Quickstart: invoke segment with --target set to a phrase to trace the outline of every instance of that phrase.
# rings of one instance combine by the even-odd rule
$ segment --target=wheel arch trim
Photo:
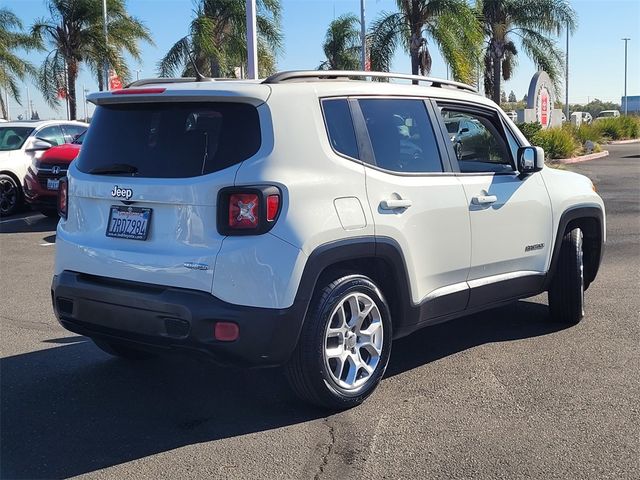
[[[604,241],[606,237],[605,226],[605,217],[603,209],[598,204],[589,204],[585,205],[578,205],[571,207],[564,211],[560,217],[556,231],[550,263],[543,289],[547,290],[557,267],[560,253],[562,240],[567,229],[572,223],[578,223],[582,220],[594,220],[598,227],[596,232],[599,236],[598,241],[593,244],[596,250],[592,253],[586,280],[590,283],[595,279],[599,269],[604,251]]]

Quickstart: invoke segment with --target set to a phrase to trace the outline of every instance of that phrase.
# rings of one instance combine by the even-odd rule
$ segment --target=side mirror
[[[45,140],[37,138],[36,138],[30,142],[32,143],[25,149],[28,152],[34,152],[47,150],[53,146],[53,144]]]
[[[517,163],[518,170],[521,175],[525,175],[540,171],[544,165],[544,150],[540,147],[527,146],[518,148]]]

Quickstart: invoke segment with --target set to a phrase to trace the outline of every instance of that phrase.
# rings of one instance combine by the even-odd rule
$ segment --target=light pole
[[[142,69],[137,69],[136,72],[136,80],[139,80],[139,75],[141,71],[142,73]]]
[[[565,116],[567,123],[570,120],[569,115],[569,29],[569,25],[567,22],[566,37],[566,51],[565,74]]]
[[[361,12],[361,70],[366,72],[366,61],[367,57],[366,44],[366,30],[365,7],[365,0],[360,0]]]
[[[621,39],[625,42],[625,60],[624,87],[624,111],[625,117],[627,114],[627,106],[628,102],[627,93],[627,50],[628,41],[630,41],[630,38],[625,38]]]
[[[87,101],[87,100],[86,96],[89,91],[90,90],[86,89],[85,85],[83,83],[83,93],[84,113],[84,119],[86,123],[88,120]]]
[[[256,9],[256,0],[246,0],[246,19],[247,41],[247,75],[249,79],[257,79],[258,77],[257,40]]]
[[[108,47],[108,38],[107,15],[107,0],[103,0],[103,31],[105,42],[105,47]],[[104,62],[103,68],[104,84],[104,90],[109,91],[109,65],[107,57],[105,57]]]

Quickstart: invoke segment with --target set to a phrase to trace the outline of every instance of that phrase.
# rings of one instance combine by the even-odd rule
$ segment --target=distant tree
[[[529,102],[528,101],[528,94],[525,94],[523,97],[522,101],[525,103]]]
[[[103,33],[102,1],[98,0],[46,0],[50,18],[37,19],[32,28],[32,36],[47,43],[50,49],[38,73],[38,84],[46,102],[53,107],[58,106],[60,93],[68,97],[71,120],[76,118],[76,82],[82,62],[86,64],[96,75],[101,86],[105,81],[102,74],[102,62],[106,58],[109,64],[115,69],[122,80],[126,81],[130,76],[123,54],[125,51],[136,60],[141,60],[138,42],[142,40],[152,43],[149,32],[139,20],[128,15],[126,8],[126,0],[107,0],[109,17],[107,21],[109,33],[107,45]]]
[[[507,97],[505,91],[503,90],[500,95],[500,103],[502,104],[507,103]]]
[[[483,26],[486,47],[484,59],[485,69],[485,94],[497,102],[500,98],[502,80],[509,80],[516,65],[519,52],[515,42],[539,69],[545,70],[556,85],[560,78],[563,67],[562,55],[552,37],[558,35],[563,28],[575,29],[577,16],[567,0],[476,0],[476,7]]]
[[[0,8],[0,89],[7,91],[12,98],[21,105],[18,83],[24,80],[27,75],[35,76],[36,71],[33,65],[26,60],[17,56],[15,52],[20,49],[26,50],[41,49],[41,43],[34,37],[22,32],[23,26],[18,17],[7,8]],[[4,96],[0,93],[0,112],[3,118],[7,118],[7,109]]]
[[[161,77],[178,76],[195,76],[194,63],[202,75],[213,77],[234,77],[236,68],[247,63],[246,35],[246,0],[195,0],[194,17],[189,26],[188,34],[177,41],[159,62],[158,72]],[[281,0],[257,0],[258,60],[260,76],[267,75],[275,70],[276,54],[282,48],[281,17]]]
[[[513,90],[509,93],[508,101],[514,103],[512,102],[517,102],[516,96]]]
[[[36,109],[36,111],[33,112],[31,116],[31,120],[40,120],[40,118],[39,114]]]
[[[454,79],[470,83],[476,74],[477,60],[482,40],[482,33],[474,13],[465,0],[396,0],[398,12],[384,12],[372,23],[369,35],[371,70],[389,71],[392,59],[399,46],[410,56],[412,74],[429,75],[432,65],[432,59],[428,42],[432,41],[439,49],[446,63],[451,67]]]
[[[604,102],[597,98],[586,104],[570,104],[570,112],[581,111],[590,113],[594,119],[603,110],[621,110],[621,104],[612,102]]]
[[[360,70],[360,57],[361,48],[360,31],[359,27],[360,23],[359,19],[353,14],[345,14],[332,21],[329,25],[323,45],[323,50],[326,58],[317,69],[322,70]]]

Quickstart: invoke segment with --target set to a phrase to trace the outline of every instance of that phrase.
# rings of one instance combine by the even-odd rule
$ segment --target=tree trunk
[[[221,76],[220,66],[219,62],[215,59],[211,59],[210,63],[211,75],[212,78],[220,78]]]
[[[494,56],[493,61],[493,83],[492,100],[499,105],[500,104],[501,84],[501,63],[500,59]]]
[[[411,67],[411,71],[412,75],[419,75],[419,51],[421,43],[421,38],[420,33],[413,33],[410,40],[410,51]],[[412,84],[418,84],[418,81],[413,81]]]
[[[76,89],[75,84],[77,79],[78,71],[78,66],[76,60],[71,60],[67,62],[67,93],[69,105],[69,115],[71,120],[76,120],[76,108],[77,104],[76,99]]]
[[[7,118],[7,113],[6,106],[4,101],[4,97],[2,91],[0,91],[0,113],[2,114],[2,118],[9,120],[9,118]]]
[[[98,88],[100,92],[104,91],[104,83],[102,70],[99,70],[97,74]]]

